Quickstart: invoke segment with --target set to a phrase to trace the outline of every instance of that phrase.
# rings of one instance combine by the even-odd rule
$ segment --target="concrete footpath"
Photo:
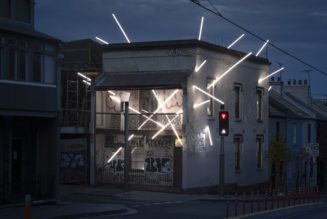
[[[32,205],[32,219],[66,219],[83,218],[119,214],[135,213],[135,211],[123,205],[114,203],[115,201],[122,200],[135,200],[147,202],[184,202],[198,200],[208,200],[223,201],[225,200],[217,195],[195,194],[176,193],[156,192],[141,191],[131,190],[127,191],[119,188],[103,187],[78,186],[74,185],[60,185],[60,199],[57,205],[52,203],[40,205]],[[0,206],[0,219],[20,219],[24,218],[24,206]]]
[[[116,214],[126,213],[130,211],[124,206],[116,204],[84,203],[78,203],[64,202],[59,204],[52,204],[32,206],[32,219],[71,219],[85,217],[100,216]],[[18,207],[12,207],[0,208],[0,219],[20,219],[24,218],[24,206]]]

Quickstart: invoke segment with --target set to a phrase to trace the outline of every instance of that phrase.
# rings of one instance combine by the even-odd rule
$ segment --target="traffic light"
[[[229,115],[228,111],[220,111],[219,114],[219,135],[222,136],[228,136],[229,134]]]

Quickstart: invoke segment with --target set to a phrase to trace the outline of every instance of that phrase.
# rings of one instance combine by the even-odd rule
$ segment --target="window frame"
[[[256,165],[257,169],[262,169],[263,167],[263,150],[264,136],[262,135],[256,135]]]
[[[209,103],[206,108],[208,118],[209,117],[214,117],[214,103],[213,98],[209,97]],[[207,88],[207,92],[211,95],[214,96],[215,90],[215,85],[210,88],[209,87],[209,91]],[[214,80],[214,78],[207,77],[206,80],[206,87],[208,87]]]
[[[242,148],[243,140],[243,136],[239,134],[235,134],[233,138],[234,152],[234,169],[236,172],[240,172],[241,170],[241,158]]]
[[[242,103],[243,85],[240,83],[234,83],[233,94],[234,92],[234,115],[235,121],[239,121],[238,122],[242,120]],[[237,113],[238,111],[238,115]]]
[[[258,122],[262,122],[263,120],[263,104],[262,102],[264,94],[264,88],[262,87],[256,87],[256,117]]]

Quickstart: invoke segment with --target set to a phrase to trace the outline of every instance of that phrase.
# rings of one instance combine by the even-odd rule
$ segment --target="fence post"
[[[24,219],[31,219],[32,217],[32,198],[30,194],[25,194],[25,200],[24,215]]]
[[[229,216],[229,212],[230,200],[230,196],[231,195],[227,194],[226,207],[226,218],[230,217]]]
[[[260,200],[260,193],[258,189],[257,192],[257,210],[258,212],[261,211]]]
[[[265,210],[269,209],[268,208],[268,202],[267,204],[268,194],[267,190],[266,188],[265,195]]]
[[[237,192],[235,192],[234,203],[234,216],[237,216],[238,206],[238,196]]]
[[[250,200],[251,198],[250,202],[251,208],[251,213],[253,213],[253,209],[254,205],[253,207],[254,203],[253,204],[254,200],[254,195],[253,191],[251,191],[251,195]]]
[[[245,211],[246,207],[245,209],[246,205],[246,201],[245,192],[243,192],[242,197],[242,213],[243,215],[246,213],[246,209]]]

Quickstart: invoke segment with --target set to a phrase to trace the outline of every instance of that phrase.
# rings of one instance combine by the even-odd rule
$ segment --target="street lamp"
[[[125,188],[128,188],[129,182],[130,157],[130,153],[128,142],[128,120],[129,108],[129,104],[130,92],[125,92],[123,91],[121,95],[121,109],[123,113],[124,111],[124,142],[125,146],[124,153],[124,180]]]

